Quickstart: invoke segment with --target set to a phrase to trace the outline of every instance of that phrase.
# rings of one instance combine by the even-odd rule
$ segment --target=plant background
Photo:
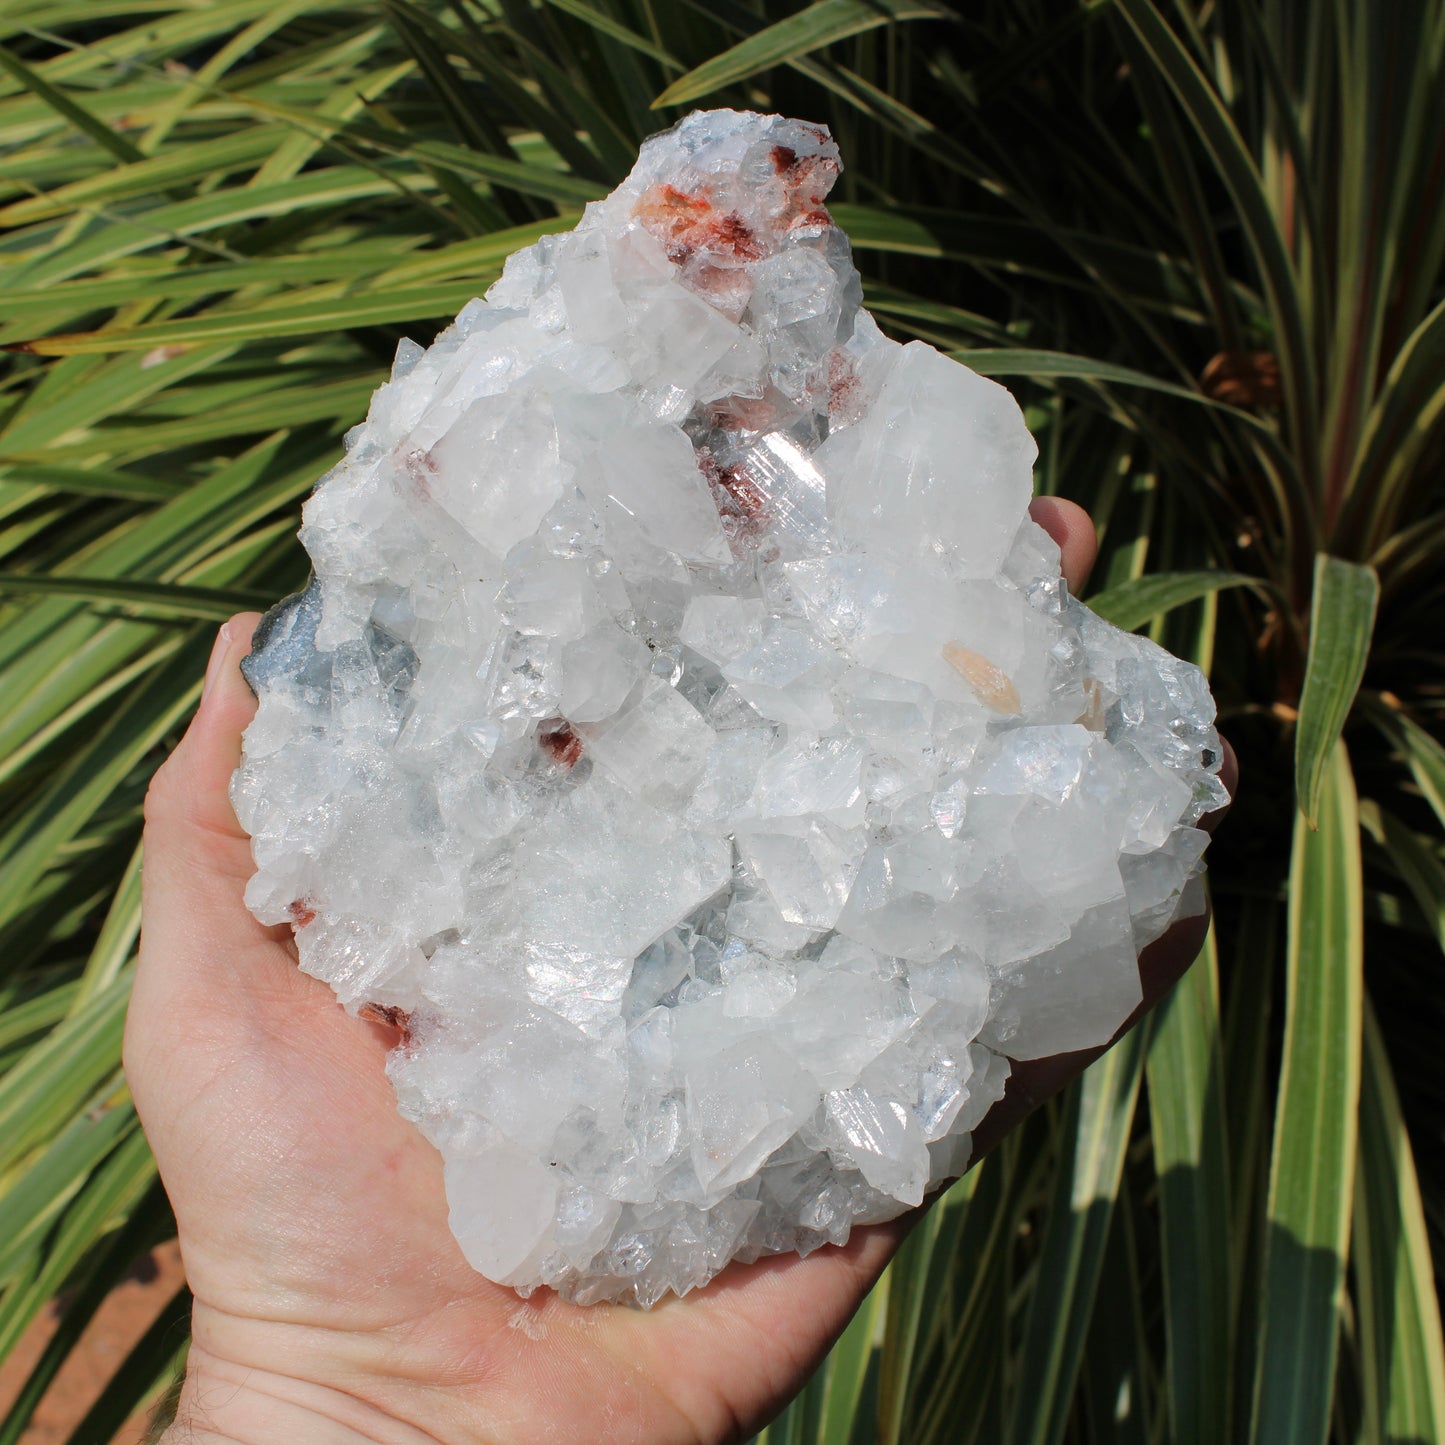
[[[1042,448],[1037,484],[1090,507],[1104,543],[1093,586],[1103,609],[1208,666],[1245,785],[1210,859],[1216,925],[1203,958],[1158,1014],[977,1168],[932,1211],[802,1397],[766,1433],[767,1442],[1322,1443],[1445,1441],[1445,1382],[1434,1268],[1445,1222],[1442,946],[1445,942],[1445,553],[1445,0],[819,0],[811,5],[704,0],[0,0],[0,365],[0,1359],[61,1290],[60,1327],[0,1430],[14,1442],[86,1322],[133,1260],[173,1228],[119,1070],[120,1031],[137,936],[140,806],[148,778],[192,711],[216,619],[291,591],[306,571],[294,534],[300,502],[364,409],[403,334],[423,341],[494,278],[508,252],[570,222],[627,170],[639,139],[701,102],[778,110],[830,123],[848,162],[833,211],[853,237],[872,309],[897,337],[922,337],[1017,389]],[[185,1291],[169,1304],[70,1438],[93,1445],[166,1387],[184,1357]]]

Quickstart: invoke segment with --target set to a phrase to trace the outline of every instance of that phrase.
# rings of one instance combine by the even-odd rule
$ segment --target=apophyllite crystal
[[[1010,1061],[1104,1042],[1140,1000],[1137,951],[1192,902],[1205,839],[1197,821],[1224,800],[1211,699],[1199,670],[1103,623],[1066,593],[1057,548],[1027,514],[1035,447],[1009,392],[923,344],[888,341],[861,305],[848,243],[822,206],[840,163],[827,131],[798,121],[716,110],[648,141],[630,177],[574,229],[512,255],[501,279],[427,349],[403,341],[393,374],[304,512],[314,583],[268,616],[246,672],[260,699],[232,794],[258,864],[246,900],[263,923],[293,922],[302,963],[346,1005],[402,1026],[389,1066],[402,1112],[442,1151],[454,1232],[476,1269],[521,1291],[548,1284],[574,1300],[654,1300],[701,1285],[731,1260],[843,1241],[855,1224],[896,1216],[968,1163],[971,1131],[1003,1090]]]

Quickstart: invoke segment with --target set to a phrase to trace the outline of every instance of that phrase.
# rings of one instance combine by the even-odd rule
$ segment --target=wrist
[[[193,1344],[173,1423],[160,1438],[159,1445],[274,1445],[281,1441],[309,1445],[436,1445],[433,1437],[343,1390],[263,1369],[240,1365],[212,1356]]]

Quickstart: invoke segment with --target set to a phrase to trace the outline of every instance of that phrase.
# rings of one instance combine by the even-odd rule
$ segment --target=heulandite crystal
[[[1197,669],[1101,622],[1066,593],[1056,547],[1027,516],[1035,446],[1009,393],[923,344],[888,341],[863,309],[847,241],[822,206],[840,163],[826,131],[797,121],[717,110],[694,115],[644,146],[632,175],[575,228],[511,256],[502,278],[426,350],[410,343],[304,514],[314,583],[270,615],[246,672],[260,699],[233,794],[258,864],[246,898],[261,921],[295,923],[302,968],[330,984],[343,1004],[405,1025],[389,1065],[401,1110],[442,1151],[454,1232],[475,1268],[523,1291],[545,1284],[578,1301],[657,1298],[701,1286],[730,1260],[814,1247],[907,1209],[968,1162],[971,1131],[1003,1090],[1010,1061],[1104,1042],[1140,1000],[1136,953],[1192,901],[1205,840],[1197,821],[1224,800],[1211,698]]]

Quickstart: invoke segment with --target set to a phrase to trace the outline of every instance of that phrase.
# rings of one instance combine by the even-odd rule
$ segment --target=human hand
[[[254,864],[226,793],[255,704],[237,669],[258,618],[235,617],[218,637],[200,707],[183,741],[156,776],[147,800],[142,945],[125,1040],[126,1073],[175,1211],[194,1306],[192,1347],[173,1440],[440,1442],[445,1445],[544,1440],[707,1442],[747,1437],[803,1385],[905,1235],[910,1219],[857,1230],[847,1246],[731,1267],[703,1291],[643,1313],[609,1306],[575,1307],[544,1291],[526,1301],[472,1271],[449,1231],[439,1155],[398,1113],[383,1067],[395,1033],[342,1012],[327,986],[299,972],[290,928],[262,928],[244,907],[242,893]],[[976,1134],[976,1153],[1084,1068],[1096,1052],[1017,1065],[1007,1094]],[[1060,543],[1070,587],[1080,588],[1094,557],[1093,527],[1077,506],[1041,498],[1033,515]],[[1206,919],[1180,922],[1141,959],[1146,1007],[1160,999],[1199,950]]]

